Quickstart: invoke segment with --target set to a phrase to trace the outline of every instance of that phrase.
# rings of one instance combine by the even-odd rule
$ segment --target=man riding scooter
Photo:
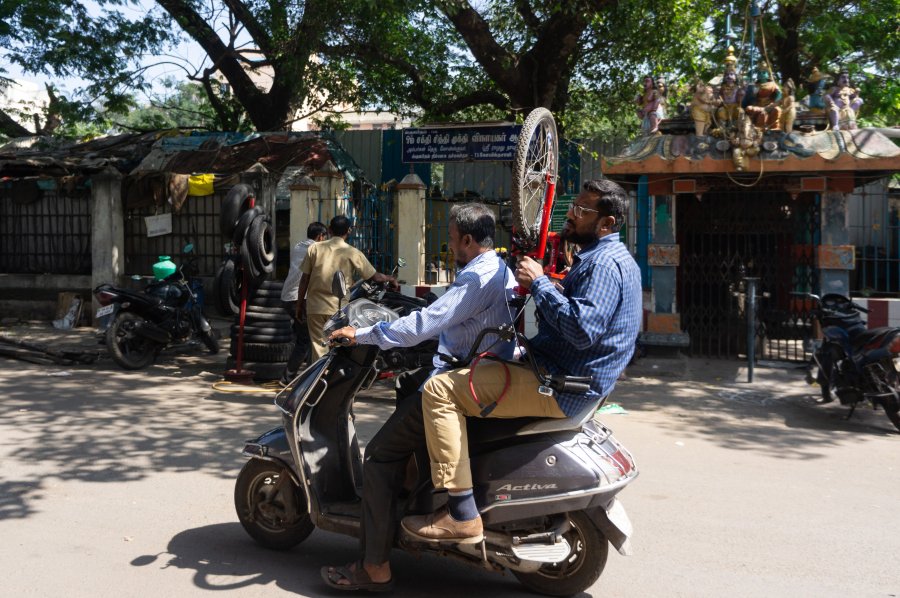
[[[591,377],[590,392],[582,394],[564,393],[557,395],[540,385],[529,368],[500,361],[481,362],[474,373],[468,368],[436,374],[425,383],[423,399],[426,437],[435,487],[449,489],[448,506],[431,515],[406,517],[403,521],[404,530],[416,539],[432,542],[474,543],[482,541],[482,523],[472,490],[464,415],[499,417],[539,416],[560,418],[572,416],[609,394],[632,354],[641,311],[641,285],[639,269],[617,237],[627,211],[627,196],[622,188],[608,180],[588,181],[569,211],[561,237],[582,247],[560,290],[545,276],[539,263],[522,257],[515,276],[520,285],[531,288],[540,317],[538,335],[531,341],[537,364],[551,373]],[[370,501],[369,491],[386,494],[400,486],[406,461],[421,437],[418,401],[405,401],[410,407],[398,410],[367,448],[363,501]],[[394,535],[393,526],[380,538],[366,540],[374,529],[367,505],[363,538],[365,559],[349,566],[323,568],[322,575],[328,585],[343,590],[384,591],[392,586],[388,554]],[[368,477],[381,444],[407,447],[406,458],[389,461],[403,451],[388,457],[392,474],[383,476],[377,485]],[[344,328],[332,338],[353,338]],[[393,508],[374,512],[381,518]],[[369,550],[380,541],[383,551]]]
[[[493,250],[495,223],[493,211],[482,203],[456,204],[450,211],[449,244],[459,268],[454,282],[441,297],[430,306],[390,323],[382,322],[375,326],[363,328],[344,327],[330,335],[333,343],[345,338],[351,344],[371,344],[383,349],[414,346],[424,341],[438,337],[439,343],[432,370],[424,369],[406,383],[417,391],[426,378],[451,368],[439,355],[460,359],[469,352],[482,329],[508,324],[510,320],[507,302],[515,285],[511,272]],[[425,443],[420,394],[416,393],[399,402],[397,409],[367,446],[365,451],[361,545],[364,559],[343,568],[325,567],[321,572],[327,584],[340,589],[386,590],[392,585],[389,558],[398,526],[394,513],[409,459]],[[513,343],[506,342],[491,349],[506,358],[512,358]]]

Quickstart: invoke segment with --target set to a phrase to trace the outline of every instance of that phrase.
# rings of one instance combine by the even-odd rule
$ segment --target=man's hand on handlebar
[[[515,278],[518,284],[524,288],[529,289],[534,281],[538,278],[544,275],[543,266],[538,262],[527,256],[519,256],[515,273]]]
[[[330,336],[328,341],[332,344],[338,344],[344,346],[352,346],[356,344],[355,335],[357,329],[351,326],[347,326],[334,331]]]

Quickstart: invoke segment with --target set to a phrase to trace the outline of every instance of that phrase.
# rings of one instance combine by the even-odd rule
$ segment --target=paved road
[[[349,561],[356,554],[353,540],[317,531],[303,544],[287,554],[257,548],[238,525],[232,506],[233,479],[243,463],[241,441],[279,423],[269,396],[214,392],[223,359],[197,355],[167,356],[145,372],[129,373],[104,360],[90,367],[39,366],[0,358],[0,574],[4,596],[126,597],[169,596],[332,596],[318,579],[319,566]],[[649,358],[629,370],[613,399],[629,412],[603,418],[638,459],[641,477],[620,495],[635,525],[634,556],[623,557],[612,551],[604,576],[587,594],[612,597],[827,596],[900,596],[900,517],[898,513],[900,438],[881,412],[864,411],[845,422],[842,406],[814,404],[815,392],[795,370],[757,369],[758,382],[750,387],[738,362]],[[511,576],[499,576],[437,558],[396,555],[398,597],[484,595],[500,598],[527,595]],[[390,406],[385,400],[369,399],[359,405],[360,433],[369,437]],[[37,340],[56,338],[50,330],[32,328],[13,331]],[[86,341],[85,331],[61,339]]]

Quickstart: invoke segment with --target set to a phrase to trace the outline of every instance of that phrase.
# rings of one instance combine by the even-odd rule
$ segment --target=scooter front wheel
[[[571,596],[585,591],[594,584],[601,574],[607,561],[609,546],[607,539],[584,512],[579,511],[569,513],[572,528],[564,535],[571,548],[569,555],[559,562],[542,566],[538,571],[531,573],[513,571],[514,576],[524,585],[535,592],[552,596]]]
[[[236,510],[241,524],[250,536],[264,547],[277,550],[288,550],[303,541],[310,535],[314,528],[308,513],[305,496],[281,464],[260,459],[252,459],[245,464],[237,478],[234,497]]]

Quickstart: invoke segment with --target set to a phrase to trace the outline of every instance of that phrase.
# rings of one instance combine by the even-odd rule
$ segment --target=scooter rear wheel
[[[241,524],[250,536],[264,547],[277,550],[289,550],[307,538],[314,528],[308,513],[305,497],[300,488],[296,486],[288,473],[282,465],[260,459],[252,459],[245,464],[237,478],[234,497],[236,510]]]
[[[593,585],[600,576],[607,561],[609,546],[607,539],[584,512],[578,511],[568,513],[573,527],[564,535],[572,550],[567,558],[557,563],[546,564],[537,571],[532,573],[513,571],[514,576],[526,587],[541,594],[553,596],[571,596],[584,591]]]

